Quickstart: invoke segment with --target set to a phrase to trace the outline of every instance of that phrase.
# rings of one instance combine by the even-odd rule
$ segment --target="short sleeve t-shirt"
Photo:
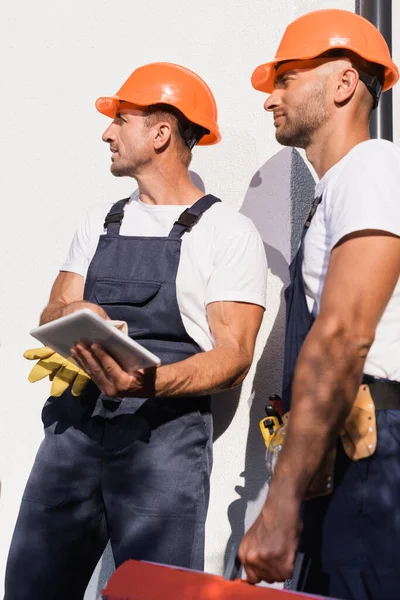
[[[210,350],[213,346],[213,339],[207,320],[206,305],[218,301],[236,301],[256,304],[265,308],[266,298],[267,268],[265,252],[262,240],[252,221],[220,201],[206,211],[191,231],[184,234],[182,238],[181,254],[176,283],[178,303],[184,325],[188,333],[199,345],[202,350]],[[136,190],[125,208],[120,234],[130,236],[167,236],[178,217],[188,207],[180,205],[152,205],[141,202]],[[74,237],[66,259],[60,270],[77,273],[85,277],[90,263],[96,250],[100,235],[104,233],[103,227],[104,219],[112,204],[98,205],[89,210]]]
[[[327,172],[317,185],[315,196],[322,196],[322,200],[311,223],[309,230],[305,238],[303,272],[308,306],[314,317],[319,313],[321,296],[331,251],[343,237],[353,232],[369,229],[379,230],[400,236],[400,151],[393,143],[383,140],[368,140],[357,145]],[[375,338],[366,360],[363,372],[375,376],[400,381],[400,283],[398,283],[377,328]]]

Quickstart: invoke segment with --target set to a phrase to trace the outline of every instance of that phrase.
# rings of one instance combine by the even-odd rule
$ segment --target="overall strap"
[[[205,212],[214,204],[221,201],[221,200],[212,195],[208,194],[199,199],[198,201],[181,213],[178,219],[174,224],[170,232],[168,237],[174,239],[180,239],[184,233],[189,232],[200,219],[203,213]]]
[[[104,229],[106,229],[108,234],[118,235],[124,214],[124,210],[125,206],[129,201],[130,197],[123,199],[118,201],[112,206],[105,219],[104,224]]]
[[[318,207],[322,200],[322,195],[320,195],[320,196],[314,199],[311,206],[310,210],[304,225],[301,238],[302,242],[310,226],[312,220],[315,214]]]

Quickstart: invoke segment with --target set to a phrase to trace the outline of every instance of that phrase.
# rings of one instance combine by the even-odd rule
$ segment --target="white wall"
[[[277,168],[259,169],[281,149],[274,139],[272,120],[262,109],[263,97],[249,85],[253,67],[272,57],[287,23],[304,12],[319,8],[355,9],[353,0],[230,0],[229,4],[212,0],[159,0],[135,2],[124,0],[16,1],[0,5],[1,90],[0,107],[2,154],[0,332],[1,421],[0,426],[0,477],[2,484],[0,507],[0,581],[23,489],[42,436],[40,412],[48,391],[48,382],[30,384],[25,380],[31,365],[21,357],[23,350],[34,345],[28,331],[36,324],[76,226],[90,204],[123,197],[133,189],[135,182],[113,178],[109,172],[109,151],[99,138],[108,121],[93,108],[96,97],[116,92],[135,66],[154,61],[180,62],[206,78],[218,101],[223,141],[215,147],[196,149],[192,169],[202,177],[208,190],[239,209],[246,197],[247,210],[253,196],[261,205],[264,193],[269,202],[265,210],[270,226],[272,257],[278,266],[270,272],[267,311],[258,342],[254,366],[242,389],[240,405],[227,432],[216,441],[211,501],[207,533],[207,570],[220,573],[232,523],[238,534],[246,511],[246,522],[253,520],[262,482],[263,447],[255,427],[248,439],[254,373],[259,359],[264,357],[262,373],[258,372],[258,394],[276,392],[281,377],[281,316],[278,320],[283,270],[279,265],[289,258],[289,220],[272,195],[290,195],[291,158],[286,151],[276,159]],[[400,28],[400,3],[394,2],[394,44]],[[247,495],[234,487],[243,485],[242,469],[246,470],[252,493]],[[266,355],[263,350],[271,330],[275,350]],[[96,598],[97,574],[86,597]],[[269,174],[260,187],[254,178],[259,173]],[[400,47],[394,46],[394,55],[400,63]],[[399,118],[396,123],[396,141],[400,141]],[[263,416],[253,412],[253,423]],[[241,495],[245,500],[236,511]],[[107,566],[105,562],[102,577],[106,577]]]

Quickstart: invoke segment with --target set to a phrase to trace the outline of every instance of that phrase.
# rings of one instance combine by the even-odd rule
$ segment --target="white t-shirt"
[[[205,212],[191,231],[184,234],[182,238],[181,254],[176,283],[178,304],[186,331],[198,344],[202,350],[210,350],[214,345],[207,319],[205,307],[210,303],[217,301],[238,301],[260,305],[265,308],[266,296],[267,266],[265,252],[262,240],[252,221],[222,202],[218,202]],[[120,231],[121,235],[134,236],[167,236],[178,217],[188,207],[180,205],[149,205],[141,202],[135,191],[126,207]],[[103,227],[104,219],[112,204],[97,205],[90,210],[74,236],[67,258],[60,270],[77,273],[85,277],[90,263],[95,253],[100,235],[104,232]]]
[[[341,160],[332,167],[317,184],[315,196],[319,197],[322,193],[322,201],[315,214],[305,239],[303,271],[308,307],[315,317],[319,312],[321,296],[331,251],[342,238],[351,232],[369,229],[381,230],[400,236],[400,151],[393,143],[383,140],[368,140],[357,145]],[[366,360],[364,372],[371,375],[400,381],[400,280],[378,325],[375,338]],[[371,285],[375,284],[371,277]]]

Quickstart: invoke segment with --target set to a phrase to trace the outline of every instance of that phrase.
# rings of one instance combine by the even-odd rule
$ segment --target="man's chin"
[[[113,164],[111,164],[110,170],[113,176],[117,177],[121,177],[128,176],[129,174],[126,170],[125,168],[118,167],[117,165]]]
[[[296,144],[294,140],[294,137],[289,134],[282,131],[277,130],[275,133],[275,137],[276,139],[281,145],[286,146],[292,147],[296,146]]]
[[[282,132],[276,131],[275,136],[276,140],[283,146],[293,147],[306,149],[310,141],[304,136],[296,135],[292,135]]]

